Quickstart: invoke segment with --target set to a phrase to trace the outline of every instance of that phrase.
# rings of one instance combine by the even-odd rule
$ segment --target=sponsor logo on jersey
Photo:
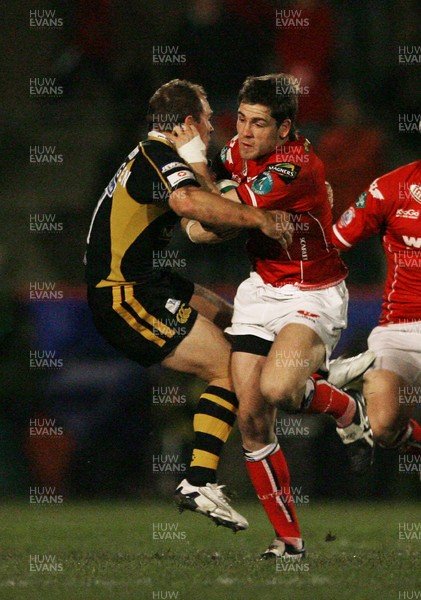
[[[113,178],[108,185],[104,193],[110,197],[111,198],[112,197],[117,186],[117,182],[120,175],[123,171],[128,163],[124,162],[119,168]],[[100,201],[101,203],[101,198]]]
[[[410,192],[412,196],[416,201],[421,203],[421,185],[413,184],[411,184],[410,188]]]
[[[175,314],[179,308],[181,304],[181,301],[172,298],[168,298],[167,303],[166,301],[165,307],[167,310],[173,314]]]
[[[404,243],[408,246],[414,247],[420,250],[421,246],[421,237],[415,238],[417,237],[409,236],[402,236],[403,238]]]
[[[370,186],[369,191],[373,197],[378,199],[383,200],[384,198],[383,194],[381,192],[378,188],[378,179],[376,179]]]
[[[173,234],[174,226],[168,226],[162,228],[159,235],[159,239],[163,241],[167,241],[171,240]]]
[[[354,207],[351,207],[345,211],[342,215],[340,219],[339,224],[343,226],[344,227],[348,226],[350,222],[354,219],[355,215],[355,211]]]
[[[302,260],[305,261],[309,260],[308,259],[308,253],[306,239],[305,237],[301,237],[300,240],[300,244],[302,256]]]
[[[179,323],[183,324],[187,322],[191,314],[192,310],[190,307],[186,307],[184,303],[183,303],[179,309],[176,315],[176,319]]]
[[[265,171],[258,176],[251,186],[251,190],[255,193],[259,195],[263,195],[267,194],[272,190],[274,183],[273,179],[270,173]]]
[[[291,163],[287,163],[279,163],[268,165],[267,170],[270,172],[275,172],[283,178],[292,179],[290,180],[296,179],[301,168],[301,167]]]
[[[131,160],[138,154],[140,149],[138,145],[128,156],[128,158],[129,162]]]
[[[366,204],[367,192],[363,192],[363,193],[359,195],[355,205],[356,208],[365,208]]]
[[[131,174],[131,173],[130,169],[126,166],[118,177],[118,183],[124,188],[126,188],[127,184],[127,182]]]
[[[413,209],[406,210],[402,209],[398,209],[396,212],[395,216],[397,217],[413,219],[417,219],[419,216],[420,212]]]
[[[168,175],[168,180],[172,188],[174,188],[180,184],[182,182],[190,179],[191,180],[196,180],[196,179],[192,171],[186,170],[182,170],[175,173]]]
[[[179,162],[172,162],[170,163],[169,163],[162,168],[162,173],[164,173],[170,170],[177,168],[185,169],[186,168],[186,164]]]

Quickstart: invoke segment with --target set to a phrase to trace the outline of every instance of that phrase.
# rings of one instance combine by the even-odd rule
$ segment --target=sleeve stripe
[[[245,188],[249,194],[250,198],[251,198],[252,204],[254,207],[258,207],[258,205],[256,197],[254,193],[248,185],[245,185]]]
[[[341,243],[348,248],[351,248],[352,246],[353,245],[348,242],[347,242],[339,232],[336,225],[337,224],[333,225],[333,231],[336,236]]]

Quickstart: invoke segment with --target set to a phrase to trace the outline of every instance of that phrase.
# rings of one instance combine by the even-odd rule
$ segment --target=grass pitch
[[[1,506],[0,599],[137,600],[317,600],[392,600],[421,597],[421,506],[415,503],[311,503],[297,508],[309,553],[304,563],[284,565],[275,561],[259,562],[258,557],[272,539],[271,529],[263,512],[257,502],[235,506],[251,521],[249,530],[235,534],[223,527],[217,528],[204,517],[186,511],[181,516],[171,504],[154,504],[142,502],[65,503],[55,506],[33,505],[26,503],[6,503]]]

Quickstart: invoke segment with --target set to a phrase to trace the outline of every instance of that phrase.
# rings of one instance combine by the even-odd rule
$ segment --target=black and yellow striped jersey
[[[179,218],[169,205],[169,193],[184,186],[199,186],[191,167],[186,164],[177,153],[171,143],[161,134],[152,131],[146,141],[140,142],[124,161],[104,191],[94,211],[87,239],[87,247],[84,260],[86,280],[89,286],[102,287],[141,282],[153,276],[157,271],[155,258],[168,244],[171,239],[174,226]]]

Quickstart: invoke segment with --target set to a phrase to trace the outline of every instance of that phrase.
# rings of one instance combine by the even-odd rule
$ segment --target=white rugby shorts
[[[296,286],[288,284],[278,288],[264,283],[261,277],[253,271],[249,278],[240,284],[234,302],[234,312],[232,320],[232,325],[224,331],[232,336],[251,335],[272,342],[285,325],[293,323],[304,325],[315,331],[322,340],[326,348],[326,363],[338,342],[342,331],[347,325],[348,291],[344,281],[335,286],[318,290],[300,290]]]
[[[410,384],[413,385],[421,384],[421,321],[417,321],[410,323],[400,323],[374,327],[368,339],[368,348],[376,353],[376,359],[374,365],[374,369],[383,369],[391,371],[397,374]]]

